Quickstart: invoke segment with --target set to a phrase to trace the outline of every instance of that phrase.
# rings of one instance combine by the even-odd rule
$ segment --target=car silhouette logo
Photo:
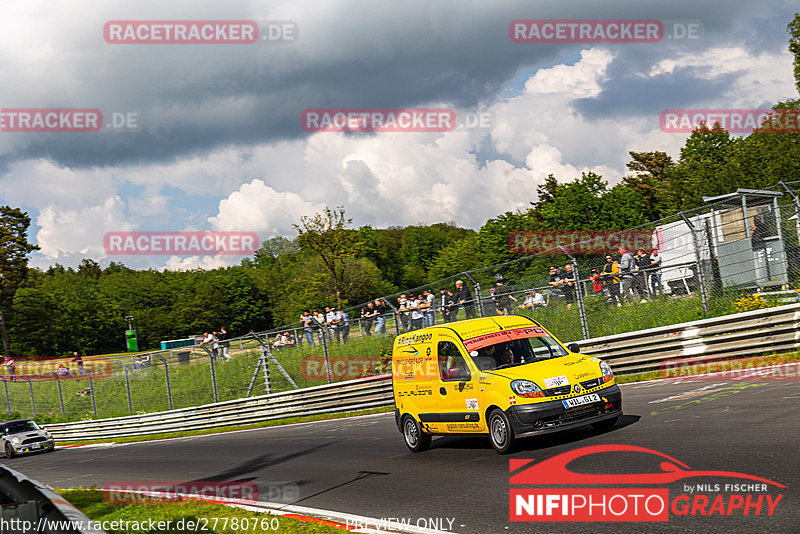
[[[609,444],[586,447],[567,452],[537,463],[510,477],[510,484],[541,485],[566,485],[623,484],[665,484],[688,478],[714,476],[718,477],[741,478],[770,484],[783,489],[787,486],[764,478],[737,472],[693,470],[687,465],[663,453],[643,447],[628,445]],[[641,452],[658,456],[667,460],[660,463],[661,472],[628,474],[587,474],[570,471],[566,466],[572,461],[589,455],[606,452]],[[514,460],[511,466],[514,471],[523,465],[525,460]]]

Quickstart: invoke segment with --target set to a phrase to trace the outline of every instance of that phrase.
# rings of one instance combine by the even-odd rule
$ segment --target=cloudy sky
[[[796,97],[786,27],[798,6],[789,0],[621,1],[572,0],[568,2],[447,0],[390,2],[385,0],[263,1],[66,1],[4,1],[0,26],[0,109],[90,108],[103,111],[103,128],[94,132],[13,132],[0,125],[0,202],[27,210],[32,219],[30,239],[42,248],[32,259],[32,266],[75,265],[86,256],[105,264],[114,259],[133,267],[184,268],[238,264],[237,256],[107,256],[102,237],[111,231],[249,231],[264,239],[277,235],[296,236],[291,224],[325,206],[344,206],[356,224],[382,227],[446,221],[477,229],[488,217],[527,206],[548,173],[565,182],[593,170],[614,185],[625,175],[629,151],[663,150],[675,158],[687,135],[661,131],[658,118],[661,110],[767,108],[777,101]],[[509,22],[519,19],[641,19],[703,24],[700,39],[665,39],[652,43],[518,43],[509,38]],[[468,116],[485,118],[483,125],[444,132],[339,133],[303,131],[300,114],[311,108],[445,108],[455,110],[460,121]],[[259,41],[245,44],[114,43],[103,37],[108,21],[253,21],[259,27]],[[136,128],[108,128],[114,114],[132,114]],[[274,40],[277,28],[292,28],[295,34]],[[677,27],[667,22],[665,34]]]

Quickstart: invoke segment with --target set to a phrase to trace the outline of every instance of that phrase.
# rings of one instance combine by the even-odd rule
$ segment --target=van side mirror
[[[580,351],[580,346],[576,343],[572,343],[568,345],[567,344],[567,349],[571,352],[575,353],[579,353]]]

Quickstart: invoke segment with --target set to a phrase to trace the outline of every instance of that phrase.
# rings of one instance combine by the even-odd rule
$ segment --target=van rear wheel
[[[413,417],[409,415],[405,415],[402,420],[402,429],[404,438],[407,446],[413,452],[421,452],[430,448],[431,442],[431,436],[423,432],[422,431],[419,425]]]
[[[499,454],[506,454],[512,451],[515,444],[515,439],[514,432],[506,415],[501,409],[494,409],[489,416],[489,436],[492,445]]]

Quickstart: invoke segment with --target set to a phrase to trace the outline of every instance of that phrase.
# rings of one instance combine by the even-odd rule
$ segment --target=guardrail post
[[[173,403],[170,380],[168,364],[167,360],[157,353],[154,354],[160,359],[161,359],[164,364],[165,368],[165,374],[166,386],[168,401],[169,410],[173,410]]]
[[[55,373],[52,373],[56,380],[60,404],[60,408],[62,416],[66,415],[65,414],[65,408],[63,399],[62,388],[58,374],[58,373],[53,372]]]
[[[33,418],[37,417],[37,413],[36,408],[32,382],[29,378],[28,381],[30,393],[30,396],[33,414]]]
[[[127,366],[121,362],[117,360],[114,362],[122,366],[125,372],[126,387],[129,410],[132,415],[133,412],[132,405],[131,390],[130,385],[129,370]]]

